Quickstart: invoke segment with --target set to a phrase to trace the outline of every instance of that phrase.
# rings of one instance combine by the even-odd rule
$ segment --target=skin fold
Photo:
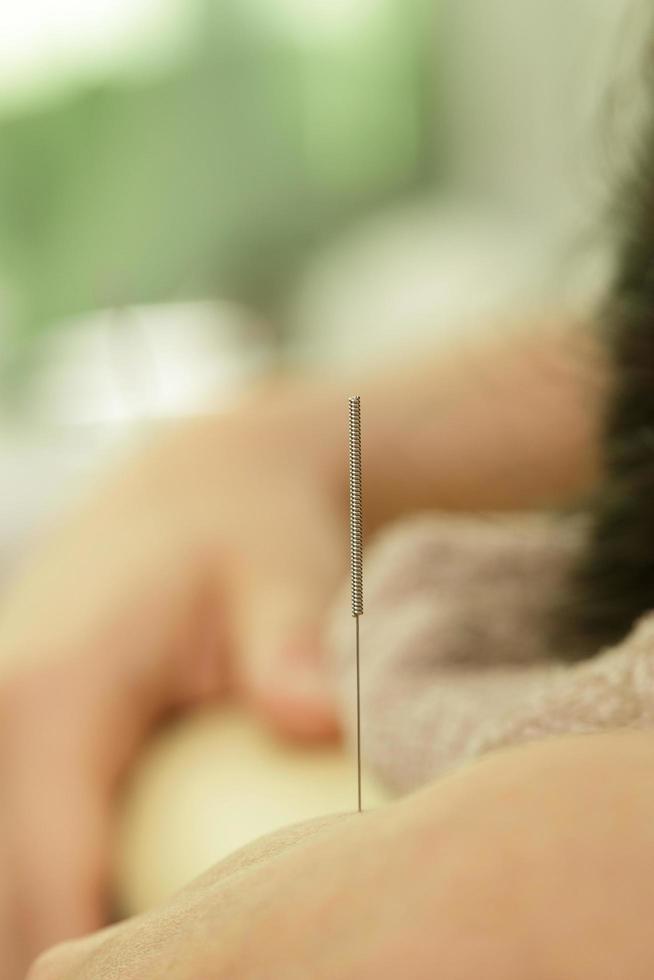
[[[217,866],[163,907],[99,935],[52,950],[34,965],[28,980],[207,980],[305,980],[394,980],[399,977],[423,980],[571,980],[648,980],[654,971],[654,945],[650,914],[654,901],[654,740],[650,734],[628,733],[562,738],[492,755],[401,801],[369,814],[340,816],[289,829],[258,842]]]

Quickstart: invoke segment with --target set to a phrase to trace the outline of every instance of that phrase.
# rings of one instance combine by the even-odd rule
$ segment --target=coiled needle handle
[[[364,613],[363,594],[363,528],[362,505],[362,464],[361,441],[361,411],[360,396],[349,398],[349,465],[350,487],[350,525],[352,592],[352,614],[355,619],[356,677],[357,768],[358,812],[362,812],[361,745],[360,653],[360,628],[359,619]]]

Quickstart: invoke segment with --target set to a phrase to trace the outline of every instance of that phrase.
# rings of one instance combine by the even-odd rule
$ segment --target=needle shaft
[[[358,811],[362,812],[361,769],[361,710],[360,687],[360,618],[364,613],[363,598],[363,536],[362,489],[361,421],[360,396],[349,398],[349,451],[350,473],[350,522],[352,589],[352,613],[355,620],[356,664],[356,699]]]
[[[361,766],[361,717],[360,694],[360,627],[359,616],[355,616],[356,626],[356,692],[357,706],[356,710],[357,716],[357,765],[358,787],[358,812],[362,813],[362,789]]]

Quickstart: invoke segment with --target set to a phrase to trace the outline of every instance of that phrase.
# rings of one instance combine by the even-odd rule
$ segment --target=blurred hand
[[[341,516],[321,472],[316,448],[286,424],[251,409],[237,417],[193,421],[139,457],[53,534],[45,547],[31,560],[5,598],[0,615],[0,976],[5,980],[22,977],[28,961],[47,945],[94,930],[107,922],[115,790],[146,736],[164,714],[212,697],[236,694],[288,736],[315,739],[335,735],[335,715],[323,677],[319,643],[321,617],[343,569],[345,543]]]

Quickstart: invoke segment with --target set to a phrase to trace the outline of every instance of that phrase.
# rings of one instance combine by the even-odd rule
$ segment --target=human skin
[[[654,887],[654,740],[650,733],[617,733],[552,740],[493,755],[395,804],[367,814],[337,817],[290,829],[255,844],[217,866],[165,906],[100,935],[55,949],[36,962],[28,980],[187,980],[303,980],[309,976],[318,980],[468,980],[472,977],[496,980],[649,980],[654,972],[654,939],[651,928]]]
[[[0,977],[15,980],[36,953],[55,942],[97,929],[108,921],[111,856],[117,791],[147,737],[164,716],[211,698],[236,697],[279,731],[299,740],[335,737],[337,715],[324,678],[319,637],[324,611],[347,566],[345,468],[346,397],[355,387],[362,395],[365,418],[366,525],[369,532],[397,516],[423,507],[512,508],[564,502],[591,486],[597,470],[597,433],[606,379],[601,359],[586,332],[545,326],[438,357],[423,357],[374,376],[341,381],[271,380],[228,416],[195,419],[159,434],[144,451],[99,487],[37,546],[0,601],[0,914]]]

